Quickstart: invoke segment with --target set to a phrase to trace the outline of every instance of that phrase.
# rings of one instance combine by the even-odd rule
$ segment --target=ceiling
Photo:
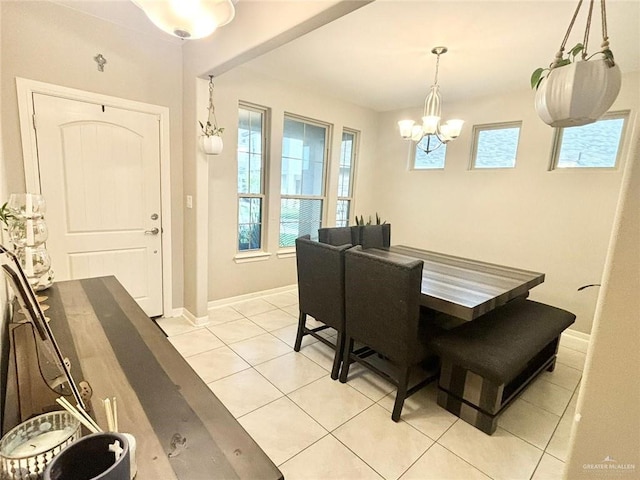
[[[436,57],[431,52],[432,47],[443,45],[449,47],[449,52],[441,57],[439,79],[443,101],[459,100],[527,88],[532,70],[551,63],[565,33],[578,1],[474,1],[378,0],[252,61],[246,66],[276,78],[310,86],[316,91],[380,111],[385,111],[421,105],[434,78]],[[640,1],[607,1],[607,21],[612,51],[623,71],[640,70]],[[583,5],[568,44],[568,49],[583,39],[587,5]],[[601,20],[594,10],[589,52],[599,49],[601,41]]]
[[[379,111],[387,111],[421,105],[435,74],[435,55],[430,53],[432,47],[442,45],[449,47],[449,52],[441,57],[439,80],[443,101],[460,100],[527,88],[532,70],[551,62],[560,45],[578,0],[504,0],[500,1],[412,0],[378,0],[247,63],[245,67],[283,81],[302,86],[316,92]],[[612,51],[623,72],[640,70],[640,0],[608,0],[607,5],[607,21]],[[57,2],[150,34],[154,28],[141,12],[126,1],[116,3],[109,2],[57,0]],[[601,39],[600,2],[596,1],[589,45],[590,54],[600,48]],[[567,45],[568,49],[582,40],[588,3],[585,1]]]

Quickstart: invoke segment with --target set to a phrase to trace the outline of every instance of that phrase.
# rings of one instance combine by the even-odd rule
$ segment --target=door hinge
[[[34,114],[36,113],[32,114],[32,121],[33,129],[36,130],[36,114]]]

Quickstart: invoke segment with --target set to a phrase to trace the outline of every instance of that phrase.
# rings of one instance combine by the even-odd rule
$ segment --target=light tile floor
[[[489,437],[436,405],[436,389],[433,383],[406,400],[400,423],[395,423],[389,418],[396,392],[392,385],[357,364],[351,367],[348,384],[330,380],[333,350],[307,335],[300,353],[293,352],[297,321],[297,292],[290,291],[210,310],[208,325],[196,328],[183,318],[158,319],[157,323],[165,331],[170,341],[280,469],[288,480],[303,479],[510,479],[552,480],[561,478],[568,451],[568,443],[585,354],[562,345],[555,372],[545,372],[500,417],[498,430]]]

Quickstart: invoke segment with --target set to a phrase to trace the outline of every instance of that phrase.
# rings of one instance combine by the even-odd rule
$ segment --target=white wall
[[[182,60],[181,45],[164,41],[165,35],[158,31],[156,35],[146,35],[50,2],[30,1],[26,2],[2,1],[0,5],[2,12],[2,127],[5,144],[8,193],[24,191],[25,187],[15,83],[16,76],[88,91],[169,107],[170,115],[172,219],[173,303],[175,307],[183,305],[182,250],[183,239],[182,190]],[[99,52],[108,60],[104,72],[99,72],[93,59]]]
[[[303,2],[287,0],[270,1],[258,0],[240,2],[237,6],[234,21],[218,30],[210,37],[194,42],[186,42],[183,49],[183,111],[184,125],[183,138],[188,139],[184,144],[184,194],[193,196],[193,209],[186,209],[184,215],[184,303],[186,311],[198,322],[207,320],[207,301],[210,281],[207,236],[209,216],[208,207],[208,165],[197,150],[197,119],[206,100],[197,91],[200,78],[206,78],[207,74],[219,75],[257,56],[292,40],[335,19],[367,4],[370,0],[312,0]]]
[[[640,351],[637,345],[640,334],[639,312],[640,308],[640,253],[638,249],[640,242],[640,139],[635,140],[633,153],[628,166],[606,264],[602,291],[598,301],[592,334],[576,409],[570,446],[572,445],[565,468],[565,478],[572,479],[585,478],[604,478],[605,472],[596,468],[626,468],[611,472],[605,477],[637,478],[640,467],[640,388],[637,377],[640,367]],[[612,458],[614,462],[605,462],[604,458]]]
[[[278,248],[280,203],[280,169],[284,112],[302,116],[332,125],[332,141],[330,147],[327,220],[324,225],[335,225],[335,215],[340,147],[343,126],[360,132],[360,148],[356,168],[361,175],[357,181],[370,185],[369,176],[376,154],[377,115],[373,111],[330,98],[313,95],[304,90],[269,78],[241,66],[215,78],[214,97],[218,122],[226,128],[223,137],[226,147],[220,156],[209,156],[209,301],[296,283],[295,257],[278,258]],[[266,260],[239,264],[234,261],[237,250],[237,162],[236,158],[238,107],[240,101],[270,108],[270,118],[268,186],[270,195],[268,199],[268,223],[266,227],[266,250],[273,255]],[[208,81],[200,80],[198,88],[200,118],[204,121],[207,115]]]
[[[466,122],[461,136],[447,147],[446,168],[440,171],[408,171],[407,166],[408,144],[400,138],[396,121],[405,118],[420,118],[421,110],[390,112],[380,115],[378,152],[374,168],[376,197],[360,197],[360,207],[367,213],[379,212],[383,218],[392,224],[392,241],[433,250],[546,273],[546,282],[531,291],[532,298],[570,310],[578,316],[574,329],[586,333],[590,331],[598,289],[576,290],[582,285],[600,282],[624,167],[628,156],[640,101],[638,97],[640,87],[639,74],[624,76],[622,91],[611,110],[631,109],[620,167],[611,171],[560,170],[548,171],[554,130],[539,120],[533,108],[533,93],[528,90],[458,104],[446,103],[443,108],[443,118],[463,118]],[[468,170],[472,141],[472,125],[522,120],[516,169],[473,171]]]

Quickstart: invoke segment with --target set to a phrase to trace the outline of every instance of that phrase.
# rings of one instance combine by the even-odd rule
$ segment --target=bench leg
[[[490,435],[495,432],[497,425],[497,416],[501,410],[504,385],[499,385],[473,372],[443,360],[439,381],[438,404],[460,418],[484,432]]]
[[[437,403],[451,413],[455,415],[471,425],[477,428],[488,435],[492,435],[495,431],[497,427],[497,415],[490,415],[464,402],[455,396],[439,388],[437,399]]]
[[[555,369],[556,364],[556,360],[555,357],[552,363],[551,363],[547,369],[548,372],[553,372]]]

